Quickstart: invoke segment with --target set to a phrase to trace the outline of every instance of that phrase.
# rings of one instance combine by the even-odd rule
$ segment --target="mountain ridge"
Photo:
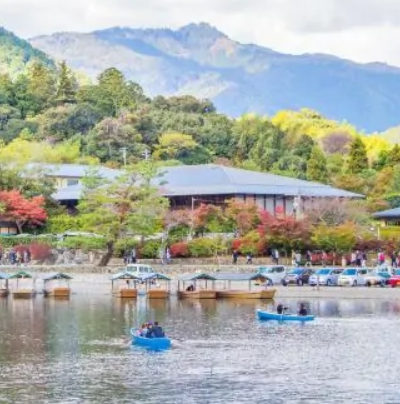
[[[115,66],[130,79],[139,83],[150,96],[190,94],[200,98],[210,98],[221,112],[234,116],[250,112],[271,115],[282,109],[299,109],[304,107],[314,109],[333,119],[349,121],[367,132],[381,131],[399,124],[397,113],[400,107],[400,68],[377,62],[362,64],[335,56],[320,53],[296,55],[286,54],[255,44],[243,44],[231,38],[208,23],[191,23],[178,29],[113,27],[86,33],[58,33],[33,38],[28,41],[57,60],[66,60],[71,67],[88,75],[93,78],[104,69]]]

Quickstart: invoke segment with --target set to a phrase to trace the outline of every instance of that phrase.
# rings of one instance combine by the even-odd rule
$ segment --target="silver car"
[[[332,286],[337,285],[339,276],[343,270],[344,269],[333,268],[335,269],[329,268],[324,268],[317,270],[314,274],[310,276],[309,281],[309,285],[314,286],[316,286],[319,281],[319,285]]]

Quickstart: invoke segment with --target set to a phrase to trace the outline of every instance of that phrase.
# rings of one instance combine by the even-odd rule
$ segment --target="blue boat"
[[[148,338],[138,335],[138,330],[132,328],[131,330],[132,340],[132,344],[133,344],[144,347],[151,350],[165,350],[170,348],[171,346],[171,339],[166,337],[162,338]]]
[[[263,311],[261,310],[256,310],[257,314],[259,320],[265,320],[288,321],[292,321],[307,322],[312,321],[316,318],[315,317],[314,315],[308,315],[302,316],[295,314],[281,314]]]

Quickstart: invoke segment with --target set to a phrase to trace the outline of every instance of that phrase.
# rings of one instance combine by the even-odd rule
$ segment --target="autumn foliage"
[[[47,218],[47,214],[44,208],[45,201],[43,196],[37,196],[30,199],[26,198],[17,190],[10,191],[1,191],[0,196],[1,214],[4,219],[15,222],[19,232],[22,233],[22,230],[25,225],[43,225]]]
[[[311,227],[309,222],[304,219],[297,219],[293,216],[281,217],[276,217],[266,211],[262,211],[260,214],[260,223],[258,226],[258,230],[259,234],[268,240],[269,244],[289,250],[298,248],[302,248],[308,244],[311,236]]]

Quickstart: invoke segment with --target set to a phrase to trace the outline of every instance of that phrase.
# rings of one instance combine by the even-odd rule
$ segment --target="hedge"
[[[58,246],[73,249],[81,249],[85,251],[96,250],[104,250],[106,247],[106,238],[90,237],[75,236],[71,236],[65,238]]]

